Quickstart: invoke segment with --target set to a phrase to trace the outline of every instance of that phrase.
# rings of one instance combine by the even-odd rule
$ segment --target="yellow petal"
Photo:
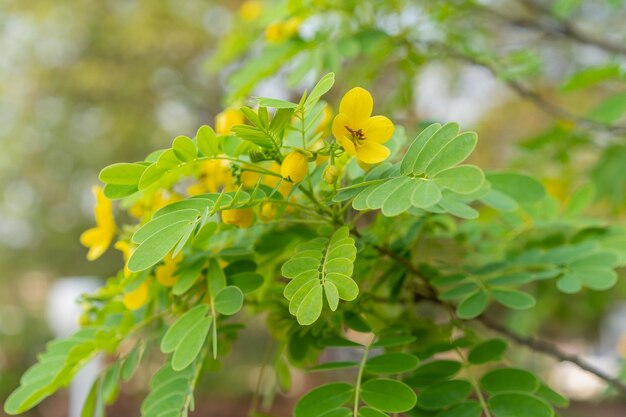
[[[234,225],[240,228],[246,228],[251,226],[254,218],[252,208],[241,208],[243,209],[238,209],[222,210],[222,220],[225,224],[229,224]]]
[[[333,121],[332,128],[332,132],[337,141],[340,142],[349,134],[348,130],[346,128],[349,122],[347,115],[343,113],[339,113],[335,117]]]
[[[370,93],[366,90],[356,86],[345,94],[340,103],[339,112],[345,114],[348,118],[350,122],[349,126],[355,130],[364,127],[372,113],[373,107],[373,99]]]
[[[128,293],[124,294],[123,303],[126,308],[130,310],[136,310],[140,308],[147,302],[148,298],[148,289],[149,291],[148,283],[144,281],[138,288]]]
[[[114,236],[105,230],[99,227],[89,229],[81,234],[80,239],[81,244],[89,248],[87,259],[91,261],[98,258],[106,251],[110,244],[113,237]]]
[[[303,154],[297,151],[292,151],[286,156],[281,165],[281,176],[285,179],[297,183],[301,181],[306,177],[308,169],[308,162],[307,157]]]
[[[374,164],[379,163],[385,160],[390,154],[390,150],[386,147],[376,142],[366,140],[361,143],[356,149],[357,158],[361,161],[370,164]]]
[[[394,126],[390,119],[384,116],[374,116],[369,119],[368,125],[363,129],[363,134],[368,141],[370,140],[379,143],[384,143],[388,141],[392,136],[394,131]]]
[[[342,140],[338,141],[340,145],[341,145],[348,155],[352,156],[356,155],[356,151],[354,143],[349,139],[347,138],[343,138]]]

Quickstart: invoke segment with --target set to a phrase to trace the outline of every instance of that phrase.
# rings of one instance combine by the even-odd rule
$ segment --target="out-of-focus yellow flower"
[[[171,254],[166,255],[161,266],[157,267],[155,273],[157,281],[164,286],[169,287],[173,286],[177,282],[177,277],[173,276],[177,269],[177,265],[182,259],[182,253],[179,253],[176,257],[172,258]]]
[[[240,228],[247,228],[251,226],[253,221],[253,212],[251,208],[243,208],[239,209],[222,210],[222,221],[226,224],[234,225]]]
[[[227,160],[217,159],[212,159],[203,162],[201,167],[202,173],[199,182],[193,184],[186,188],[187,193],[192,196],[205,193],[214,193],[222,191],[222,190],[229,191],[234,189],[234,179],[231,173],[229,164]]]
[[[270,43],[274,43],[281,42],[291,37],[297,33],[302,20],[298,17],[293,17],[284,22],[274,22],[270,24],[266,27],[265,33],[265,37],[266,41]]]
[[[371,116],[373,108],[373,98],[368,91],[360,87],[356,87],[347,92],[342,99],[340,104],[339,113],[334,119],[332,127],[333,134],[338,142],[350,156],[356,156],[358,160],[367,164],[375,164],[383,161],[389,156],[390,152],[388,148],[382,145],[392,137],[394,130],[394,124],[385,116]]]
[[[261,204],[259,208],[259,215],[262,220],[266,222],[274,220],[276,218],[277,210],[275,203],[267,201],[262,203]]]
[[[230,131],[233,126],[243,124],[244,122],[244,118],[242,112],[238,109],[232,108],[228,108],[223,111],[216,116],[215,121],[215,130],[218,135],[226,135],[230,134]]]
[[[114,248],[122,252],[124,263],[124,277],[128,277],[131,273],[127,266],[127,263],[131,256],[135,248],[131,246],[128,241],[119,241],[115,243]]]
[[[139,287],[132,291],[124,294],[123,303],[126,308],[130,310],[136,310],[140,308],[145,305],[148,299],[149,287],[147,280],[146,279]]]
[[[129,209],[129,214],[138,219],[140,219],[151,214],[161,208],[173,202],[180,200],[180,196],[163,190],[158,190],[153,195],[135,202]]]
[[[303,180],[307,174],[308,168],[308,159],[304,154],[298,151],[291,151],[284,159],[281,165],[281,175],[284,179],[292,181],[293,183],[297,183]]]
[[[112,211],[112,203],[104,195],[102,188],[93,186],[92,191],[96,199],[96,204],[94,210],[96,226],[87,230],[81,234],[80,239],[81,244],[89,248],[87,256],[87,260],[94,260],[98,258],[108,249],[115,234],[116,228],[115,222]]]
[[[339,176],[339,169],[334,165],[328,165],[324,170],[322,176],[325,182],[329,184],[334,184],[337,180]]]
[[[258,18],[260,15],[263,7],[261,2],[256,0],[247,0],[242,3],[239,9],[239,15],[243,21],[252,21]]]
[[[333,118],[333,111],[330,105],[326,104],[323,109],[322,117],[320,122],[318,126],[316,128],[316,133],[322,133],[326,132],[327,128],[329,128],[332,122]]]
[[[280,177],[271,175],[266,175],[263,180],[264,184],[274,188],[278,185],[278,190],[284,198],[291,192],[293,187],[293,183],[286,181],[282,180]],[[269,169],[275,173],[280,174],[281,167],[277,162],[273,162]]]

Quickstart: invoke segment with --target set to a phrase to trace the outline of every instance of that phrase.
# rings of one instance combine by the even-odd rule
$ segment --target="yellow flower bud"
[[[293,151],[287,155],[283,161],[281,167],[281,175],[284,179],[289,180],[295,183],[301,182],[307,174],[308,168],[308,160],[306,156],[302,153],[298,151]]]
[[[277,212],[276,206],[274,203],[270,202],[263,202],[260,206],[259,211],[259,215],[262,220],[266,222],[270,221],[275,219]]]
[[[279,22],[275,22],[270,24],[266,27],[265,34],[265,38],[267,42],[271,43],[275,43],[283,40],[284,36],[284,25]]]
[[[222,135],[228,135],[230,131],[233,126],[243,124],[244,122],[243,114],[237,109],[229,108],[218,114],[215,119],[215,130],[217,134]]]
[[[138,288],[128,293],[124,294],[123,303],[126,308],[130,310],[136,310],[142,307],[147,302],[148,298],[148,291],[149,289],[147,281],[144,281]]]
[[[255,0],[247,0],[240,5],[239,11],[239,15],[243,21],[252,21],[259,17],[261,13],[262,9],[262,2]]]
[[[329,184],[334,184],[337,180],[339,176],[340,173],[338,168],[334,165],[328,165],[324,170],[322,175],[324,180]]]
[[[222,219],[223,223],[232,225],[236,226],[240,228],[247,228],[251,226],[253,221],[253,212],[251,208],[244,208],[240,209],[222,210]]]

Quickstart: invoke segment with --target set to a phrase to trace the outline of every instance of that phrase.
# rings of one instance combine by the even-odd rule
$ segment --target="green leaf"
[[[568,216],[573,217],[580,215],[594,200],[596,192],[593,183],[589,183],[577,189],[571,197],[565,210],[565,214]]]
[[[348,301],[354,300],[358,294],[358,286],[351,277],[353,270],[353,263],[356,257],[356,247],[347,227],[341,227],[329,238],[318,238],[305,243],[297,247],[295,255],[282,266],[281,270],[283,275],[292,280],[286,285],[283,293],[286,299],[290,301],[289,307],[290,313],[296,315],[300,324],[306,323],[311,324],[318,318],[321,313],[323,305],[323,293],[325,293],[331,309],[336,309],[336,298]]]
[[[601,291],[609,289],[617,283],[618,278],[617,273],[613,270],[600,267],[580,267],[570,272],[575,276],[587,287],[594,290]]]
[[[495,417],[554,417],[554,411],[545,401],[530,395],[514,393],[500,393],[489,398],[488,403],[489,407],[492,411]]]
[[[146,168],[140,178],[138,185],[138,190],[144,190],[159,181],[167,171],[164,170],[158,167],[156,163],[153,163]]]
[[[417,388],[428,386],[436,382],[448,379],[450,378],[459,372],[462,366],[460,362],[449,360],[436,360],[422,365],[418,367],[411,377],[405,380],[406,383]]]
[[[430,139],[441,127],[441,125],[437,123],[433,123],[427,127],[413,140],[402,161],[401,166],[401,174],[405,175],[413,172],[413,168],[421,151],[425,145]]]
[[[202,156],[214,156],[220,154],[219,143],[216,134],[212,128],[206,125],[202,125],[198,130],[196,134],[196,142],[199,150]]]
[[[473,293],[478,290],[478,285],[472,282],[467,283],[463,283],[445,291],[439,294],[439,299],[444,301],[464,297]]]
[[[178,371],[186,368],[191,365],[199,354],[204,344],[211,326],[212,320],[212,316],[208,316],[202,318],[191,326],[181,340],[172,357],[172,369]]]
[[[358,413],[358,417],[388,417],[388,415],[376,409],[369,407],[363,407],[359,409]]]
[[[493,172],[486,175],[487,180],[491,183],[492,189],[503,193],[511,197],[516,201],[520,203],[530,203],[538,201],[542,199],[546,196],[546,191],[542,184],[538,181],[526,175],[510,172]]]
[[[317,284],[306,294],[299,306],[296,314],[297,320],[300,325],[309,325],[315,322],[321,314],[323,306],[323,288],[321,285]]]
[[[141,417],[177,417],[186,414],[187,410],[192,402],[195,370],[193,366],[187,367],[184,370],[178,371],[173,370],[171,365],[167,364],[155,373],[150,382],[150,392],[141,405]]]
[[[237,313],[241,308],[243,304],[243,293],[237,286],[227,286],[217,293],[214,302],[216,311],[223,315],[229,316]]]
[[[437,414],[437,417],[480,417],[482,412],[481,406],[478,402],[470,400],[455,405],[449,409]]]
[[[399,381],[388,379],[372,379],[367,381],[361,386],[360,397],[366,404],[382,411],[393,413],[398,413],[405,412],[413,408],[416,403],[416,394],[409,386]]]
[[[434,178],[435,183],[441,188],[448,189],[456,193],[463,194],[469,194],[478,190],[482,185],[485,179],[484,174],[481,169],[472,165],[462,165],[439,172]]]
[[[132,254],[128,262],[128,269],[132,272],[138,272],[149,268],[164,258],[188,232],[188,228],[195,227],[195,222],[181,221],[170,225],[152,234],[141,243]]]
[[[534,307],[536,303],[535,298],[531,295],[520,291],[507,289],[492,289],[491,294],[495,300],[504,305],[512,309],[519,310],[528,309]]]
[[[462,319],[471,319],[479,316],[485,309],[487,305],[488,299],[488,295],[485,291],[480,291],[470,295],[461,301],[456,310],[458,317]]]
[[[468,354],[468,361],[472,364],[478,365],[486,363],[490,361],[496,361],[501,359],[507,348],[507,343],[502,339],[491,339],[478,344],[471,349]]]
[[[415,369],[418,365],[419,361],[416,356],[406,353],[387,353],[372,358],[367,361],[365,369],[370,373],[379,374],[395,374],[407,372]]]
[[[242,272],[228,277],[228,282],[232,285],[239,287],[243,293],[243,294],[247,294],[259,288],[263,285],[264,281],[263,276],[258,273],[254,272]]]
[[[309,372],[329,371],[331,370],[346,369],[355,368],[360,365],[356,362],[340,361],[342,362],[329,362],[321,364],[309,369]]]
[[[417,399],[418,406],[426,410],[440,410],[458,403],[466,399],[472,391],[472,386],[468,381],[462,380],[451,380],[436,383],[427,387],[421,391]]]
[[[626,112],[626,93],[620,93],[609,96],[605,99],[590,112],[589,111],[588,117],[597,122],[611,124],[620,120]]]
[[[456,138],[459,132],[459,126],[455,123],[446,123],[431,136],[425,140],[410,171],[414,174],[423,174],[428,166],[436,157],[446,145]]]
[[[566,92],[572,92],[581,89],[590,87],[607,80],[619,79],[620,75],[620,66],[614,63],[610,63],[610,64],[597,67],[588,67],[576,72],[565,81],[561,87],[561,91]]]
[[[406,345],[415,341],[417,337],[410,335],[382,335],[376,342],[371,345],[375,348],[382,347],[393,347]]]
[[[352,412],[349,408],[341,407],[343,408],[338,408],[327,412],[321,415],[320,417],[350,417],[352,416]]]
[[[335,80],[335,74],[331,72],[323,76],[313,89],[311,91],[307,97],[304,103],[305,109],[309,108],[315,105],[323,95],[331,89],[334,84]]]
[[[200,259],[192,264],[183,268],[178,273],[177,271],[178,278],[172,288],[173,295],[181,295],[188,291],[198,279],[204,267],[205,263],[204,259]]]
[[[132,237],[131,241],[138,244],[142,243],[156,233],[175,223],[183,222],[187,223],[192,222],[198,218],[199,212],[192,209],[183,209],[158,217],[146,223],[135,232]]]
[[[490,285],[519,285],[531,282],[535,279],[535,275],[531,273],[525,272],[519,272],[515,273],[510,273],[503,275],[490,278],[485,282]]]
[[[298,104],[274,98],[257,97],[256,99],[259,105],[259,106],[280,109],[288,108],[289,109],[298,107]]]
[[[429,180],[422,180],[422,182],[415,188],[411,197],[411,202],[413,206],[420,208],[426,208],[438,203],[442,197],[441,191],[435,181]]]
[[[197,150],[195,145],[192,140],[188,137],[184,136],[179,136],[174,139],[172,146],[172,149],[174,153],[179,160],[183,162],[188,162],[194,160],[197,156]]]
[[[148,166],[135,163],[117,163],[108,166],[100,171],[99,178],[103,183],[117,185],[136,185],[138,184],[143,173]]]
[[[211,258],[208,265],[207,270],[207,282],[209,293],[213,298],[222,290],[227,286],[226,282],[226,278],[223,269],[219,265],[217,259]]]
[[[294,417],[318,417],[326,412],[331,411],[343,405],[350,399],[353,394],[354,389],[352,385],[345,383],[331,383],[317,387],[302,397],[297,403],[294,409]]]
[[[158,159],[156,163],[157,167],[160,169],[168,171],[177,167],[182,163],[177,157],[173,149],[168,149],[161,154]]]
[[[425,174],[429,177],[433,177],[443,171],[453,167],[462,162],[469,156],[476,146],[477,140],[477,135],[473,132],[465,132],[445,144],[425,168]]]
[[[114,200],[119,199],[130,196],[138,191],[138,187],[135,185],[123,185],[109,184],[105,184],[103,191],[104,195],[109,199]]]
[[[572,273],[568,273],[563,275],[562,277],[557,280],[557,288],[562,292],[567,294],[571,294],[579,292],[583,288],[583,283],[578,277],[578,276]]]
[[[569,406],[569,400],[565,397],[555,391],[547,385],[541,382],[538,392],[537,390],[537,395],[550,402],[558,407],[564,408]]]
[[[168,328],[160,344],[160,348],[163,353],[170,353],[176,350],[180,345],[182,340],[190,331],[194,324],[198,323],[207,315],[209,308],[207,304],[200,304],[189,310]]]
[[[539,379],[531,373],[522,369],[512,368],[502,368],[490,371],[483,376],[480,381],[481,387],[487,392],[491,394],[502,392],[523,392],[534,393],[539,389],[540,383]]]

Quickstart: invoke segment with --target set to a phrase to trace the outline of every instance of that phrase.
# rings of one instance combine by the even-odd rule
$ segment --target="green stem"
[[[261,395],[260,393],[261,389],[261,386],[265,369],[268,364],[270,360],[273,346],[273,340],[270,338],[267,343],[263,361],[255,386],[255,390],[251,404],[248,414],[249,417],[253,416],[257,409]]]
[[[360,400],[360,392],[361,382],[363,375],[366,363],[373,339],[365,348],[362,358],[360,363],[356,381],[355,390],[355,396],[353,408],[353,417],[358,417],[358,412]]]

